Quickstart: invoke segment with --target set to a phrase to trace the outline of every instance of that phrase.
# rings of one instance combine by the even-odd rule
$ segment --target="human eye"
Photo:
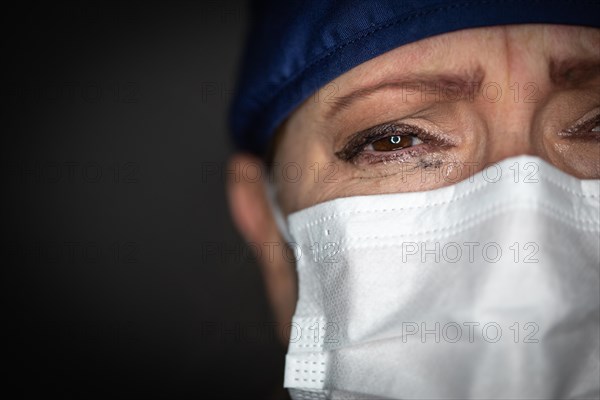
[[[585,116],[570,127],[566,129],[559,133],[560,137],[565,137],[571,139],[582,139],[584,140],[589,139],[593,139],[600,140],[600,110],[594,110],[591,117]]]
[[[386,152],[399,150],[415,146],[424,142],[416,135],[412,134],[394,134],[374,141],[367,145],[365,148],[366,151],[375,151]]]
[[[561,169],[568,173],[581,179],[596,179],[600,178],[600,108],[596,107],[582,116],[574,122],[569,122],[564,129],[555,129],[556,124],[551,124],[548,130],[549,136],[549,143],[552,143],[553,152],[551,157]]]
[[[448,135],[413,124],[393,122],[389,122],[366,129],[350,136],[343,148],[336,152],[336,156],[344,161],[356,164],[372,164],[394,162],[404,162],[416,159],[427,154],[435,153],[452,146],[454,142]]]

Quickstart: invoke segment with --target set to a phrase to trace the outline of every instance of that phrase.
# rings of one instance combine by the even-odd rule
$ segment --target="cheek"
[[[289,213],[303,209],[320,202],[325,195],[342,180],[339,175],[339,165],[331,161],[324,148],[324,144],[309,133],[294,138],[290,138],[278,151],[279,157],[275,160],[276,164],[274,168],[275,179],[280,189],[280,196],[284,210]]]
[[[600,179],[600,142],[592,140],[580,140],[561,138],[556,135],[554,131],[546,135],[535,135],[534,140],[532,154],[539,156],[564,172],[580,179]]]
[[[558,96],[547,104],[542,114],[536,117],[536,124],[534,128],[532,137],[534,142],[534,154],[539,155],[566,173],[581,179],[600,179],[600,135],[590,135],[590,127],[586,127],[579,132],[576,128],[573,137],[563,134],[568,130],[578,126],[577,121],[594,120],[600,103],[600,99],[597,95],[589,96],[574,93]]]
[[[552,152],[550,156],[551,162],[565,172],[578,178],[583,179],[600,179],[600,142],[581,141],[573,140],[560,140],[552,145]]]

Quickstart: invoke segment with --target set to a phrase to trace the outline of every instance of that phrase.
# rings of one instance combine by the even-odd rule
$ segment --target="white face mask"
[[[600,180],[577,180],[536,157],[524,156],[508,159],[454,185],[426,192],[360,196],[336,199],[289,215],[289,233],[295,244],[299,285],[299,298],[291,329],[284,381],[294,399],[359,399],[376,398],[417,399],[598,398],[600,394]]]

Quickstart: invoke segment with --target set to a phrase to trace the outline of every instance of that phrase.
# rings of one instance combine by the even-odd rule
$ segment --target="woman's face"
[[[539,156],[566,172],[580,178],[600,178],[600,29],[551,25],[521,25],[466,30],[442,35],[406,45],[371,60],[343,74],[302,104],[282,126],[274,160],[276,178],[280,187],[282,207],[287,214],[337,197],[430,190],[455,183],[493,163],[514,155],[527,154]]]
[[[511,156],[527,154],[539,156],[566,172],[580,178],[600,178],[600,29],[549,25],[516,25],[467,30],[441,35],[400,47],[362,64],[340,76],[298,107],[283,124],[275,140],[272,175],[279,190],[279,203],[285,215],[331,199],[358,195],[394,193],[429,190],[456,183],[491,164]],[[267,200],[262,180],[229,178],[229,192],[232,216],[247,242],[280,245],[283,241]],[[284,327],[289,325],[297,299],[295,265],[279,251],[264,252],[259,257],[267,292],[276,318]],[[239,170],[261,161],[255,157],[241,153],[230,159],[230,170]],[[287,343],[286,333],[281,333],[282,342]]]

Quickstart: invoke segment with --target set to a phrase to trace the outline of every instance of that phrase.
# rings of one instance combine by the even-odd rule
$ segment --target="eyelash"
[[[446,136],[433,133],[413,125],[401,123],[385,123],[354,134],[343,149],[335,153],[337,157],[347,162],[359,163],[363,161],[369,164],[392,161],[402,161],[429,153],[432,148],[450,147],[454,144]],[[599,137],[600,113],[596,116],[575,125],[559,133],[559,136],[568,137],[575,139],[586,139]],[[380,151],[367,148],[377,141],[397,136],[401,138],[410,136],[415,138],[421,143],[388,151]],[[585,129],[589,128],[589,132]]]
[[[430,132],[420,127],[408,124],[400,123],[387,123],[364,130],[352,136],[344,148],[336,153],[336,156],[344,161],[356,163],[364,161],[371,164],[374,163],[390,161],[402,161],[403,159],[412,158],[426,153],[434,146],[437,148],[444,146],[446,147],[451,144],[448,138],[442,135]],[[380,151],[367,148],[372,146],[379,140],[392,138],[393,137],[401,137],[399,138],[412,137],[420,142],[418,143],[397,149],[386,151]]]
[[[571,127],[559,133],[559,136],[566,137],[574,139],[587,139],[597,137],[600,135],[600,113],[597,113],[596,115],[586,120],[577,123]]]

